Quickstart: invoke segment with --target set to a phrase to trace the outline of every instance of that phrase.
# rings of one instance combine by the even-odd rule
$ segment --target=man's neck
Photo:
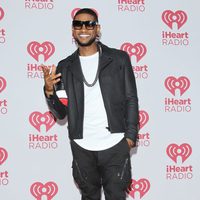
[[[97,43],[96,42],[91,45],[89,46],[79,46],[79,55],[82,56],[89,56],[95,54],[98,50]]]

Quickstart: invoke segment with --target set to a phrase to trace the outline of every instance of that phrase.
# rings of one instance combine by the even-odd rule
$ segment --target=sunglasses
[[[94,28],[97,24],[97,22],[95,21],[85,21],[73,20],[72,23],[73,28],[76,30],[81,30],[84,24],[86,26],[84,27],[88,30],[93,30]]]

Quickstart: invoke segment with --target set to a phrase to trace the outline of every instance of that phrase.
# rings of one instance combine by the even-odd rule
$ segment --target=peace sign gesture
[[[45,90],[45,92],[48,98],[51,95],[53,95],[54,87],[54,85],[60,81],[61,73],[57,74],[56,73],[56,66],[54,65],[53,64],[51,68],[49,68],[46,66],[42,65],[42,70],[44,74]]]

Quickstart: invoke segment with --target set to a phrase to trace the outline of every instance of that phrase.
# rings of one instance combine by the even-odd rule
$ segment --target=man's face
[[[87,25],[83,25],[79,30],[75,29],[77,28],[72,26],[72,33],[75,40],[78,44],[80,46],[89,46],[95,42],[97,36],[99,35],[100,31],[100,26],[98,25],[92,26],[94,27],[87,28]],[[89,14],[80,14],[76,16],[74,20],[81,21],[89,21],[94,22],[95,20],[93,16]]]

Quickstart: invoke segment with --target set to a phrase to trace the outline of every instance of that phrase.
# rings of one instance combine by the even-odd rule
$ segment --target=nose
[[[83,24],[81,28],[81,30],[87,30],[85,24]]]

